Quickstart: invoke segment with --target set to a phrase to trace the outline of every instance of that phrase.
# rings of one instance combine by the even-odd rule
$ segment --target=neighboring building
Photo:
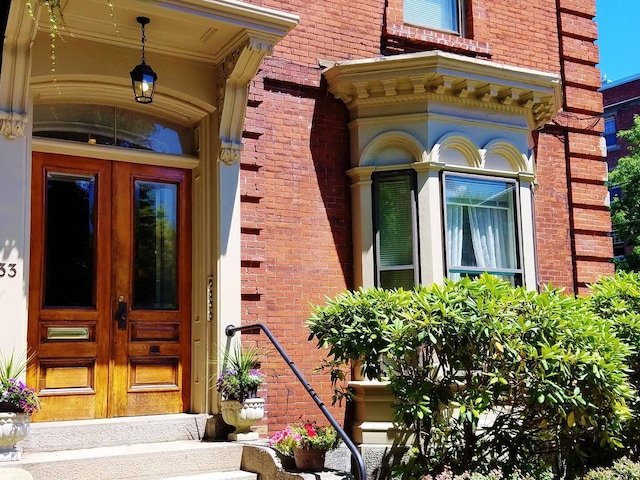
[[[634,122],[634,116],[640,114],[640,74],[604,84],[601,89],[603,100],[604,135],[607,151],[607,163],[609,172],[615,168],[619,159],[628,155],[628,142],[621,138],[617,138],[617,131],[633,128]],[[614,224],[612,235],[614,252],[614,256],[623,256],[625,252],[625,245],[616,233]],[[619,195],[621,190],[617,187],[609,189],[612,198]]]
[[[27,377],[42,395],[45,407],[35,420],[108,417],[192,411],[218,413],[219,403],[213,384],[227,324],[266,323],[326,402],[332,395],[328,378],[313,371],[325,354],[307,341],[309,308],[346,289],[363,286],[404,287],[488,271],[533,290],[548,282],[571,293],[586,292],[586,284],[613,272],[605,164],[593,118],[601,114],[594,0],[307,0],[112,0],[115,16],[111,18],[107,1],[68,0],[64,14],[71,37],[56,42],[54,68],[45,11],[37,31],[23,0],[10,1],[0,78],[0,293],[1,349],[28,350],[37,354]],[[264,361],[268,415],[271,428],[316,413],[315,406],[279,359],[271,356]],[[140,61],[139,14],[152,19],[146,27],[146,60],[159,75],[154,101],[146,105],[134,103],[128,72]]]

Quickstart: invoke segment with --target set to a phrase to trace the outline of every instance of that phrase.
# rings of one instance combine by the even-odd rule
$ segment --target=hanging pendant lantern
[[[132,86],[136,102],[143,103],[151,103],[154,97],[157,75],[150,66],[146,64],[145,53],[145,45],[146,41],[145,30],[145,26],[151,21],[146,17],[137,17],[137,21],[141,26],[141,41],[142,49],[141,64],[137,65],[130,73],[132,82]]]

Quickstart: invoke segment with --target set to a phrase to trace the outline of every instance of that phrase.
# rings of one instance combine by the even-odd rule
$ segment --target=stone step
[[[23,452],[22,460],[0,463],[0,480],[4,468],[20,468],[30,473],[34,480],[156,480],[176,478],[190,478],[195,474],[199,480],[209,478],[218,480],[255,479],[255,476],[240,476],[243,445],[226,442],[201,442],[193,440],[175,441],[66,450],[37,452]],[[62,442],[58,448],[65,448]]]
[[[165,478],[160,480],[257,480],[258,476],[256,473],[253,473],[241,471],[232,471],[228,472],[213,472],[202,474]]]
[[[32,423],[30,427],[30,433],[22,443],[24,452],[45,452],[61,450],[69,450],[146,443],[154,443],[184,440],[200,440],[204,434],[207,414],[173,414],[147,416],[53,422]]]

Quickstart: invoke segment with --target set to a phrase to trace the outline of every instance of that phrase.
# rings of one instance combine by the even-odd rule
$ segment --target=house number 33
[[[17,274],[16,265],[15,263],[0,263],[0,278],[6,277],[10,278],[14,278]]]

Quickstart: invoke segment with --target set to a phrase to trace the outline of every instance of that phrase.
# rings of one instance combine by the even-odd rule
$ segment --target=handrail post
[[[237,331],[254,330],[257,328],[263,331],[268,338],[311,397],[341,438],[350,451],[358,466],[358,476],[359,480],[366,480],[366,474],[364,462],[360,453],[353,442],[331,414],[328,409],[295,364],[286,353],[267,327],[264,324],[259,323],[241,326],[228,325],[225,329],[225,334],[229,337],[233,337]]]

